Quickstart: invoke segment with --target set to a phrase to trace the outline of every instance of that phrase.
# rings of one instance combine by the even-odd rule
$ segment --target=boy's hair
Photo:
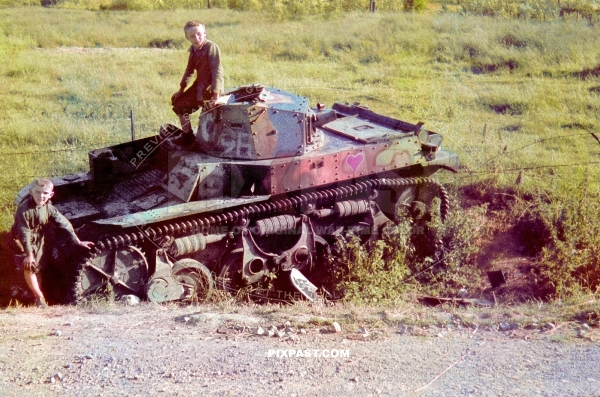
[[[191,20],[193,21],[188,21],[184,27],[184,33],[187,33],[187,30],[197,26],[201,26],[205,31],[206,29],[205,25],[201,22],[197,20]]]
[[[37,178],[33,183],[31,187],[31,189],[33,189],[37,187],[54,187],[54,185],[50,179],[44,178]]]

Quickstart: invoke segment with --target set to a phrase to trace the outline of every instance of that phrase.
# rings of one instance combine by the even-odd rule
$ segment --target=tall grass
[[[122,11],[143,11],[189,9],[230,9],[238,11],[248,11],[267,12],[271,16],[288,19],[307,15],[323,13],[336,13],[354,11],[369,11],[370,2],[363,0],[313,0],[297,1],[275,0],[204,0],[200,1],[184,0],[40,0],[36,1],[30,0],[0,0],[0,6],[43,5],[51,7],[69,8],[95,10]],[[423,10],[426,4],[426,0],[377,0],[377,9],[382,11]]]
[[[209,38],[219,43],[223,53],[227,87],[260,82],[308,96],[312,103],[360,102],[374,110],[412,122],[425,121],[428,128],[444,134],[444,147],[460,154],[463,170],[459,175],[439,174],[438,178],[454,186],[478,185],[498,191],[515,186],[522,197],[548,196],[553,205],[576,209],[567,201],[585,176],[588,200],[598,200],[600,144],[591,133],[599,134],[600,94],[599,64],[600,28],[586,20],[556,20],[548,22],[450,14],[342,13],[303,17],[302,21],[269,19],[260,13],[213,9],[145,11],[95,11],[71,8],[28,7],[0,8],[0,85],[0,168],[0,230],[7,230],[12,222],[13,199],[18,189],[35,177],[79,172],[87,169],[87,150],[129,140],[130,111],[134,112],[138,137],[155,134],[161,122],[175,121],[168,99],[176,89],[185,64],[187,46],[181,28],[189,18],[206,21]]]

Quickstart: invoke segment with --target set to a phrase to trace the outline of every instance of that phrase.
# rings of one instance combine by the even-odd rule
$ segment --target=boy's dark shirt
[[[187,66],[180,84],[181,89],[186,89],[188,80],[196,70],[197,75],[196,79],[197,85],[197,93],[196,98],[199,102],[203,100],[203,91],[209,88],[211,92],[223,92],[224,88],[224,73],[221,61],[221,56],[219,47],[213,41],[206,40],[201,48],[197,49],[192,45],[189,50],[190,53]]]
[[[33,197],[28,197],[20,203],[14,217],[14,223],[10,231],[11,238],[18,239],[24,249],[25,253],[33,252],[38,257],[43,241],[45,229],[52,221],[54,225],[67,231],[73,241],[78,241],[77,237],[70,222],[49,202],[38,208]]]

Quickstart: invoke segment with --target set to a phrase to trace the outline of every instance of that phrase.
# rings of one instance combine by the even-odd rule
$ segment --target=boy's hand
[[[89,250],[93,248],[94,247],[94,243],[90,241],[79,241],[79,245]]]
[[[214,92],[211,97],[208,104],[210,109],[216,106],[217,102],[219,99],[219,94],[218,92]]]
[[[35,271],[36,267],[36,263],[35,258],[33,254],[33,252],[31,252],[27,254],[23,260],[23,266],[24,270],[32,272]]]

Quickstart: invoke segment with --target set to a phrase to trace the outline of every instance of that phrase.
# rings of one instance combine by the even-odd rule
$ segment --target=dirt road
[[[338,334],[329,331],[328,319],[300,313],[287,316],[290,323],[286,334],[284,319],[272,308],[257,308],[238,313],[216,307],[165,306],[145,304],[128,306],[114,304],[94,308],[52,307],[45,310],[34,308],[12,308],[0,311],[0,396],[238,396],[261,395],[310,396],[350,395],[357,396],[600,396],[600,344],[593,337],[583,337],[572,323],[552,329],[509,329],[503,331],[451,324],[440,326],[391,326],[372,327],[362,334],[343,329]],[[281,336],[266,336],[274,324]]]

